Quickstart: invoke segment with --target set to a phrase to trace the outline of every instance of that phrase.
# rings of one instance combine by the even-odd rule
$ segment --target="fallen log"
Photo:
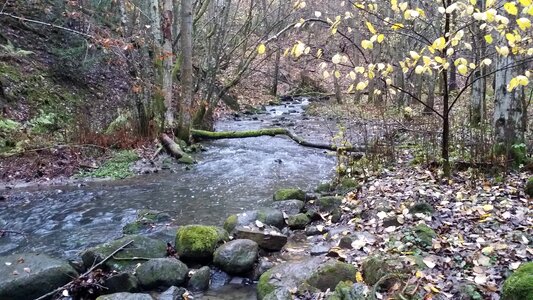
[[[192,164],[195,162],[194,160],[190,155],[183,151],[179,145],[171,138],[166,134],[162,133],[160,137],[160,140],[163,147],[169,154],[175,158],[180,162],[186,164]]]
[[[310,142],[296,135],[284,128],[266,128],[268,129],[263,129],[244,131],[232,131],[216,132],[192,129],[190,134],[197,139],[221,139],[244,138],[266,136],[273,136],[284,135],[299,144],[306,147],[315,148],[333,151],[358,152],[365,152],[365,147],[339,147],[335,145],[327,144],[322,144]]]

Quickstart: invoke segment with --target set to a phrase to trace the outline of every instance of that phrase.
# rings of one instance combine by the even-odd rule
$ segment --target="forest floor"
[[[533,203],[523,191],[528,179],[532,174],[527,172],[509,174],[504,177],[488,177],[471,170],[454,173],[450,179],[441,179],[428,169],[403,163],[399,163],[369,178],[360,191],[350,193],[344,198],[342,208],[344,215],[340,224],[325,223],[338,230],[330,229],[329,244],[339,245],[330,251],[360,267],[365,258],[372,256],[388,257],[390,272],[397,271],[405,275],[406,288],[402,291],[404,295],[411,294],[423,295],[425,299],[499,299],[504,279],[522,263],[529,262],[533,257],[532,213]],[[400,285],[392,284],[383,294],[399,292]],[[436,298],[439,293],[446,298]],[[353,237],[353,231],[360,232]],[[463,298],[457,295],[469,295]]]

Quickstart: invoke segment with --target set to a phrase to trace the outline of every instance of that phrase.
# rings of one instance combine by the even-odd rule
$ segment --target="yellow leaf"
[[[533,4],[533,1],[531,0],[519,0],[519,2],[522,6],[527,7],[532,4]]]
[[[461,65],[457,66],[457,71],[462,75],[466,75],[468,72],[468,67],[465,65]]]
[[[417,270],[415,274],[415,275],[417,278],[421,278],[425,276],[424,275],[421,271]]]
[[[489,33],[488,35],[484,35],[486,36],[484,37],[486,42],[489,44],[492,44],[493,40],[493,38]]]
[[[265,53],[266,51],[266,46],[264,44],[260,44],[257,48],[258,55],[259,53],[260,55]]]
[[[516,20],[516,21],[519,27],[522,31],[526,31],[527,29],[531,27],[531,21],[527,18],[520,18]]]
[[[363,281],[363,277],[361,272],[359,271],[357,271],[356,274],[355,278],[357,283],[362,283]]]
[[[506,38],[509,42],[509,43],[513,44],[511,43],[515,43],[516,40],[515,35],[511,33],[507,33],[505,36]]]
[[[511,15],[517,15],[518,11],[518,9],[516,5],[512,2],[508,2],[504,4],[504,9]]]
[[[354,86],[355,85],[351,84],[348,89],[347,92],[348,94],[352,92],[354,88]]]
[[[365,49],[373,49],[373,43],[371,41],[367,40],[363,40],[361,43],[362,47]]]
[[[509,48],[506,46],[502,46],[504,47],[499,48],[501,47],[496,47],[496,51],[499,52],[497,53],[504,57],[507,57],[509,53]]]
[[[521,75],[516,77],[518,80],[520,85],[525,86],[527,86],[529,84],[529,80],[528,77]]]
[[[483,206],[483,210],[486,211],[490,211],[494,209],[493,205],[487,204]]]
[[[487,0],[486,5],[487,8],[492,7],[495,3],[496,0]]]
[[[396,31],[397,30],[404,28],[404,25],[400,23],[396,23],[392,25],[391,28],[391,29]]]
[[[341,77],[341,74],[338,70],[334,72],[334,75],[337,79]]]
[[[366,25],[369,30],[372,34],[376,34],[377,32],[373,25],[369,22],[365,22]]]
[[[349,74],[350,78],[353,80],[357,79],[356,78],[356,73],[353,71],[352,70]]]
[[[417,67],[416,65],[415,72],[416,74],[420,74],[424,73],[425,69],[423,66],[418,65]]]
[[[424,65],[428,66],[431,62],[431,58],[427,56],[423,56],[423,59]]]
[[[357,74],[358,73],[363,74],[365,70],[365,68],[360,66],[359,67],[355,67],[354,70]]]
[[[377,38],[377,42],[380,43],[382,43],[385,37],[384,34],[379,34]]]
[[[360,82],[356,85],[356,89],[357,91],[361,91],[365,89],[367,87],[368,83],[368,81],[364,81],[366,82]]]
[[[477,0],[470,0],[470,4],[472,5],[476,5],[477,4]]]
[[[433,42],[432,47],[433,48],[439,50],[443,50],[446,46],[446,41],[444,37],[439,37]]]
[[[413,60],[417,60],[421,57],[420,56],[417,52],[413,51],[408,52],[410,53],[411,58],[415,59]]]
[[[326,70],[324,70],[323,74],[323,78],[326,79],[330,77],[330,73]]]
[[[408,4],[407,2],[403,2],[399,4],[399,7],[401,11],[405,11],[407,9],[408,5]]]
[[[321,58],[323,54],[323,50],[322,49],[318,49],[317,52],[316,56],[317,58]]]

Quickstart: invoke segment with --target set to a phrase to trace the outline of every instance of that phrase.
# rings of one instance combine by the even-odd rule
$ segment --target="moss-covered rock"
[[[270,270],[268,271],[267,271],[261,275],[257,284],[257,293],[258,299],[263,299],[269,294],[275,291],[276,287],[272,284],[269,282],[272,276],[272,271]]]
[[[409,208],[409,212],[412,214],[422,213],[424,214],[431,215],[434,211],[434,210],[433,206],[426,202],[419,202],[414,204]]]
[[[241,274],[250,271],[253,267],[258,255],[258,245],[255,241],[244,239],[237,239],[220,246],[214,253],[214,264],[219,267],[224,271],[231,274]]]
[[[165,258],[167,253],[166,242],[139,235],[132,235],[104,244],[88,249],[82,253],[82,260],[86,268],[90,268],[93,264],[98,263],[120,247],[131,241],[134,243],[132,243],[104,263],[104,268],[119,271],[131,271],[140,262],[147,258]],[[141,260],[120,260],[120,258],[131,258],[134,257],[144,258]]]
[[[525,194],[529,196],[531,198],[533,198],[533,177],[530,177],[527,182],[526,185],[525,190]]]
[[[225,241],[229,241],[229,234],[222,228],[213,226],[193,225],[188,225],[178,229],[176,236],[176,249],[180,257],[186,259],[191,259],[206,260],[211,259],[214,252],[217,246]]]
[[[356,189],[359,187],[359,183],[355,178],[347,177],[343,177],[339,182],[337,186],[337,189],[342,192],[348,192]]]
[[[298,200],[305,201],[306,199],[306,193],[303,191],[299,189],[293,188],[288,188],[286,189],[280,189],[276,191],[273,197],[274,202],[275,201],[292,200]]]
[[[258,210],[257,215],[257,219],[265,224],[273,226],[279,228],[277,229],[281,229],[286,226],[285,225],[285,220],[282,211],[277,209],[271,208],[262,208]]]
[[[306,282],[310,285],[324,292],[328,289],[332,289],[341,281],[351,280],[355,277],[357,270],[353,265],[337,261],[332,260],[320,266],[311,276]]]
[[[502,291],[502,300],[533,300],[533,262],[529,262],[524,264],[517,269],[504,283]]]
[[[354,283],[350,281],[343,281],[338,284],[335,289],[334,293],[328,296],[327,300],[367,300],[368,288],[362,284],[358,283]]]
[[[319,210],[323,212],[331,212],[336,208],[340,206],[342,202],[342,198],[338,197],[322,197],[317,200],[316,201],[316,206],[317,204]]]
[[[419,224],[413,228],[413,235],[415,236],[417,244],[418,244],[423,247],[431,247],[432,245],[432,239],[437,237],[435,236],[437,236],[434,230],[430,227],[425,224]]]
[[[287,221],[288,226],[292,229],[303,229],[307,226],[306,225],[310,223],[310,219],[307,215],[303,213],[299,213],[288,218]]]
[[[329,182],[319,184],[315,189],[315,192],[320,193],[327,193],[333,190],[332,184]]]
[[[237,225],[238,220],[238,216],[235,214],[231,215],[224,221],[223,228],[228,232],[232,232],[235,228]]]
[[[375,256],[366,259],[362,265],[362,272],[363,278],[365,283],[371,286],[375,284],[384,276],[394,270],[393,266],[394,262],[381,257]]]

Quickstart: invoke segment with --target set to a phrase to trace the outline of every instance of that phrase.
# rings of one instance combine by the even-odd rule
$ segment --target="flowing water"
[[[206,150],[197,157],[199,163],[187,170],[183,166],[176,172],[166,171],[134,177],[127,180],[90,182],[82,186],[76,185],[21,188],[0,192],[8,195],[8,200],[0,204],[0,227],[25,233],[24,237],[11,234],[0,238],[0,255],[27,252],[47,253],[59,257],[75,259],[81,250],[120,237],[125,224],[136,219],[138,209],[146,208],[169,212],[176,220],[176,225],[195,223],[221,225],[228,215],[267,205],[271,202],[273,192],[280,187],[295,187],[310,189],[332,176],[335,162],[334,158],[320,150],[302,147],[285,137],[259,137],[255,138],[219,140],[205,143]],[[327,142],[327,125],[321,120],[306,117],[301,113],[306,101],[275,106],[266,106],[267,113],[234,118],[217,123],[217,130],[246,130],[272,126],[286,126],[306,138]]]

